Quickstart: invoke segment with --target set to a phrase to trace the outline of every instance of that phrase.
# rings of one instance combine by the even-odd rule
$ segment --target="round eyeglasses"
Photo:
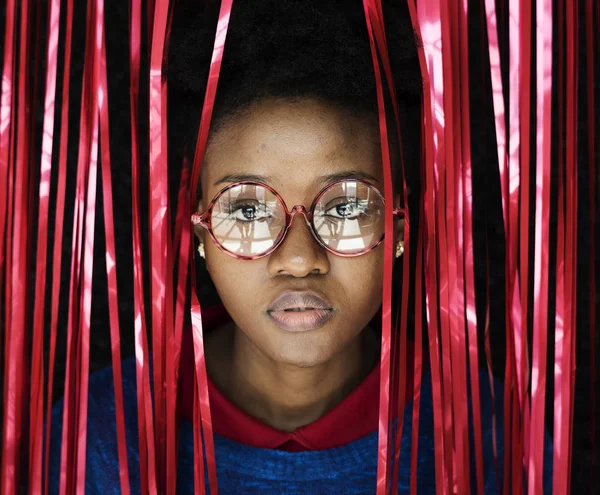
[[[217,193],[205,212],[192,215],[192,223],[205,228],[218,248],[236,259],[253,260],[266,256],[271,253],[283,242],[296,214],[302,213],[315,240],[329,252],[342,257],[354,257],[368,253],[383,241],[385,229],[384,218],[384,197],[372,184],[360,179],[342,179],[328,185],[318,193],[308,211],[300,204],[289,210],[281,196],[268,185],[252,181],[243,181],[230,184]],[[395,218],[403,218],[403,209],[397,208],[393,212]]]

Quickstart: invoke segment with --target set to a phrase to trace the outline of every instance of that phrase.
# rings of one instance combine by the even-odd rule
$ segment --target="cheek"
[[[263,275],[266,269],[259,260],[250,262],[236,260],[221,252],[215,252],[207,256],[207,269],[222,301],[230,315],[234,317],[242,311],[244,307],[257,307],[259,292],[255,287],[260,287],[263,282]]]
[[[373,311],[377,309],[381,303],[383,282],[383,249],[378,248],[370,253],[361,257],[345,259],[341,258],[334,260],[332,268],[338,275],[339,284],[344,288],[346,303],[352,311]]]

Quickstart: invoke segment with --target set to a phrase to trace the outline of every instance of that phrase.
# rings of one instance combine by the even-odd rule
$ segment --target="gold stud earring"
[[[399,241],[397,244],[395,257],[398,258],[404,253],[404,243],[403,241]]]
[[[197,250],[199,254],[202,258],[205,258],[205,252],[203,242],[199,243]]]

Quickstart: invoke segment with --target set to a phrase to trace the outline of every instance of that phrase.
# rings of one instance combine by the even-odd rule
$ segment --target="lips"
[[[293,332],[313,330],[323,326],[334,316],[334,311],[331,304],[325,299],[318,294],[312,291],[286,291],[273,301],[267,310],[267,314],[276,325],[283,330]]]

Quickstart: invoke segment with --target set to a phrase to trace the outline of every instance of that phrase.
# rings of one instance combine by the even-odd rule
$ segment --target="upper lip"
[[[267,310],[269,312],[282,311],[292,309],[308,309],[331,310],[333,309],[330,303],[324,297],[313,291],[286,291],[282,293],[272,302]]]

